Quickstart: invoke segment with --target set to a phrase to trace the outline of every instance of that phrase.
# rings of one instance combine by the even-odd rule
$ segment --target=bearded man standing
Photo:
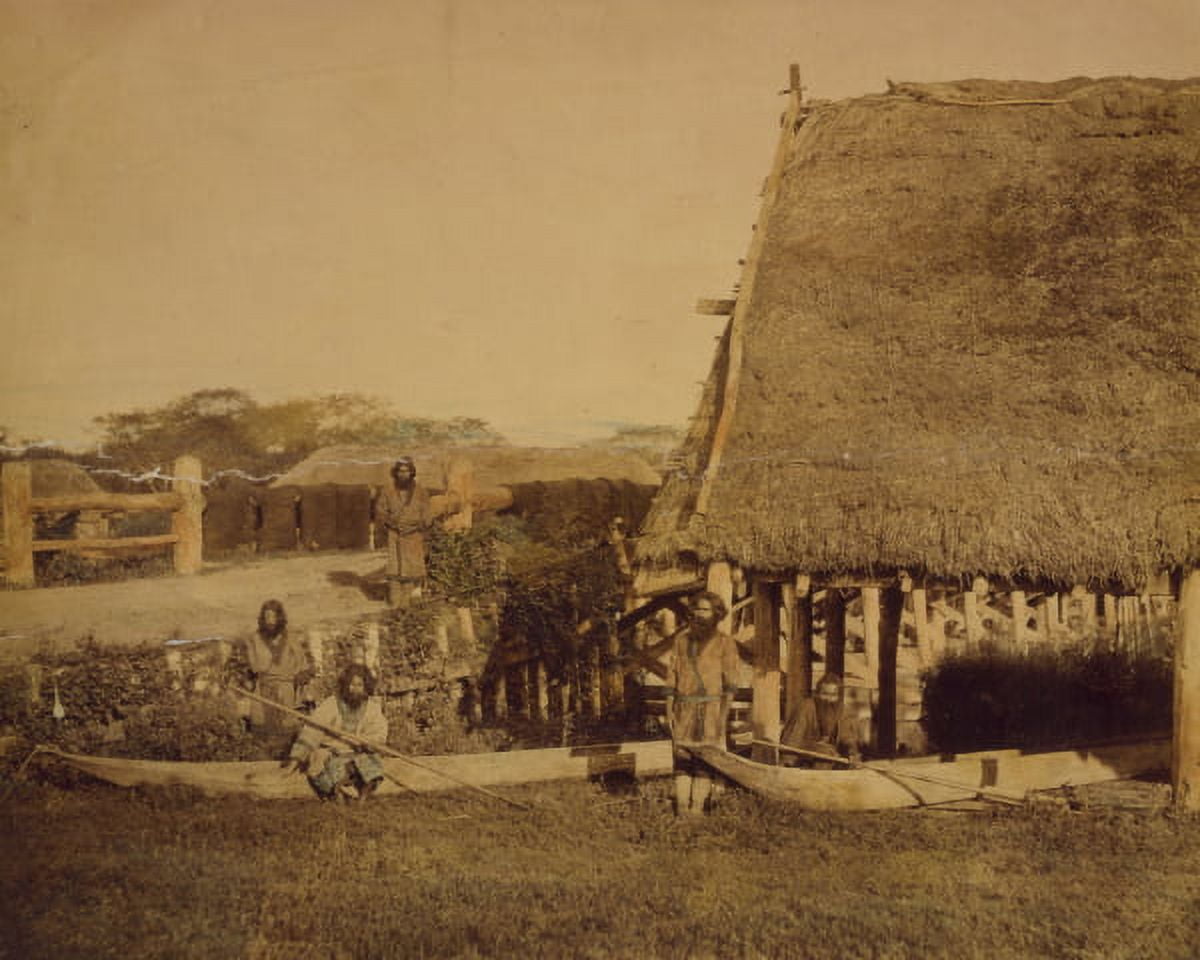
[[[666,709],[668,724],[675,747],[674,768],[675,807],[678,814],[702,813],[712,791],[712,778],[708,769],[691,755],[685,746],[702,744],[726,749],[726,729],[730,708],[737,689],[738,652],[733,638],[717,629],[727,612],[724,601],[715,593],[705,592],[695,596],[690,603],[688,626],[676,634],[673,660],[666,682]]]
[[[369,742],[381,744],[387,740],[388,725],[379,703],[374,697],[375,682],[372,672],[363,664],[349,664],[339,675],[336,694],[325,699],[311,714],[312,722],[320,726],[305,725],[293,745],[287,765],[292,770],[304,769],[315,792],[323,799],[343,798],[364,800],[375,790],[384,777],[382,762],[378,754],[341,740],[328,731],[343,732]]]
[[[280,601],[272,599],[264,602],[260,608],[257,631],[246,643],[245,650],[251,690],[283,706],[294,709],[302,702],[302,690],[315,674],[309,655],[302,645],[289,635],[286,611]],[[255,701],[250,704],[248,720],[251,726],[275,733],[291,730],[294,724],[286,714]]]
[[[426,535],[432,524],[434,513],[428,492],[416,482],[416,467],[411,457],[399,457],[391,468],[391,484],[381,489],[375,503],[375,522],[388,532],[387,574],[389,603],[403,605],[419,593],[426,575]]]

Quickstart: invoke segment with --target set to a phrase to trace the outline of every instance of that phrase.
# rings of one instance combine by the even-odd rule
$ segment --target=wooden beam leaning
[[[31,587],[36,582],[33,560],[33,526],[31,509],[32,493],[32,469],[30,463],[26,461],[3,463],[1,475],[5,556],[5,580],[10,586]]]
[[[1180,604],[1174,658],[1174,725],[1172,747],[1172,784],[1175,804],[1180,810],[1200,811],[1200,569],[1185,571],[1180,590]]]
[[[720,469],[724,447],[730,432],[744,358],[743,343],[747,311],[752,300],[760,257],[764,244],[771,212],[776,201],[800,112],[802,94],[798,82],[789,89],[789,104],[783,123],[755,228],[738,287],[739,295],[731,318],[726,377],[720,412],[694,510],[695,514],[704,515],[707,511],[714,480]]]

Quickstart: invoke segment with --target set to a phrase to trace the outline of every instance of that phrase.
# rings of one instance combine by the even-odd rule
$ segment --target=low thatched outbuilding
[[[896,645],[942,646],[955,617],[978,636],[985,608],[1018,646],[1040,641],[1073,615],[1099,629],[1115,629],[1123,597],[1175,593],[1162,576],[1195,568],[1200,552],[1200,81],[1077,78],[1057,83],[991,82],[894,85],[884,94],[828,103],[803,103],[794,88],[740,288],[685,444],[650,511],[639,550],[646,567],[684,567],[718,585],[742,581],[754,596],[760,645],[756,722],[763,737],[777,734],[779,719],[768,692],[780,679],[775,624],[792,637],[788,691],[803,696],[813,669],[804,649],[813,596],[859,605],[874,738],[884,751],[894,748],[904,706],[895,702]],[[824,669],[846,669],[837,645],[841,610],[821,609],[831,636]]]

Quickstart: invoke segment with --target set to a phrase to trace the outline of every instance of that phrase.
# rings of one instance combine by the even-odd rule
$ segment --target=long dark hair
[[[362,677],[364,691],[367,697],[373,696],[375,692],[375,677],[371,670],[363,664],[351,663],[346,666],[338,676],[337,685],[338,696],[345,702],[350,683],[354,676]]]
[[[258,628],[260,633],[266,635],[265,613],[269,610],[275,611],[277,624],[274,636],[281,635],[287,629],[287,615],[281,602],[275,599],[269,599],[262,604],[258,618]]]

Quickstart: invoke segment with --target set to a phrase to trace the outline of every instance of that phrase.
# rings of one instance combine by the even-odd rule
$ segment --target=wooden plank
[[[1182,582],[1174,659],[1174,692],[1172,768],[1172,783],[1175,803],[1178,808],[1188,811],[1200,811],[1200,568],[1188,571]]]
[[[699,315],[714,316],[731,316],[735,311],[737,299],[698,299],[695,305],[694,312]]]
[[[198,573],[202,566],[202,520],[204,505],[202,472],[200,461],[194,456],[182,456],[175,460],[173,468],[173,491],[181,497],[183,503],[172,514],[172,533],[178,538],[173,550],[174,569],[177,574],[188,575]]]
[[[754,668],[752,686],[751,724],[756,739],[777,740],[781,729],[780,702],[781,676],[779,657],[780,620],[777,585],[755,579],[752,584],[755,607]]]
[[[0,479],[2,490],[3,522],[5,554],[5,579],[9,586],[32,587],[36,583],[33,559],[33,526],[31,509],[32,491],[32,474],[30,462],[24,461],[15,461],[3,464]]]
[[[738,286],[739,295],[730,323],[726,377],[720,410],[694,511],[703,516],[707,511],[713,483],[720,470],[725,445],[731,428],[740,382],[744,348],[743,339],[749,305],[753,298],[759,263],[773,207],[776,201],[800,112],[801,92],[797,89],[790,91],[788,108],[785,115],[754,232]]]
[[[183,498],[177,492],[145,493],[134,494],[124,493],[91,492],[78,494],[46,497],[34,497],[31,501],[31,509],[35,512],[71,512],[77,510],[107,510],[131,512],[148,511],[173,511],[183,505]]]
[[[37,540],[32,542],[32,551],[37,552],[47,552],[58,551],[69,552],[138,549],[175,545],[179,539],[176,534],[155,535],[107,538]]]
[[[800,701],[811,694],[813,678],[812,673],[812,599],[807,578],[801,583],[798,577],[797,583],[792,586],[791,625],[789,640],[786,699],[790,716]]]

